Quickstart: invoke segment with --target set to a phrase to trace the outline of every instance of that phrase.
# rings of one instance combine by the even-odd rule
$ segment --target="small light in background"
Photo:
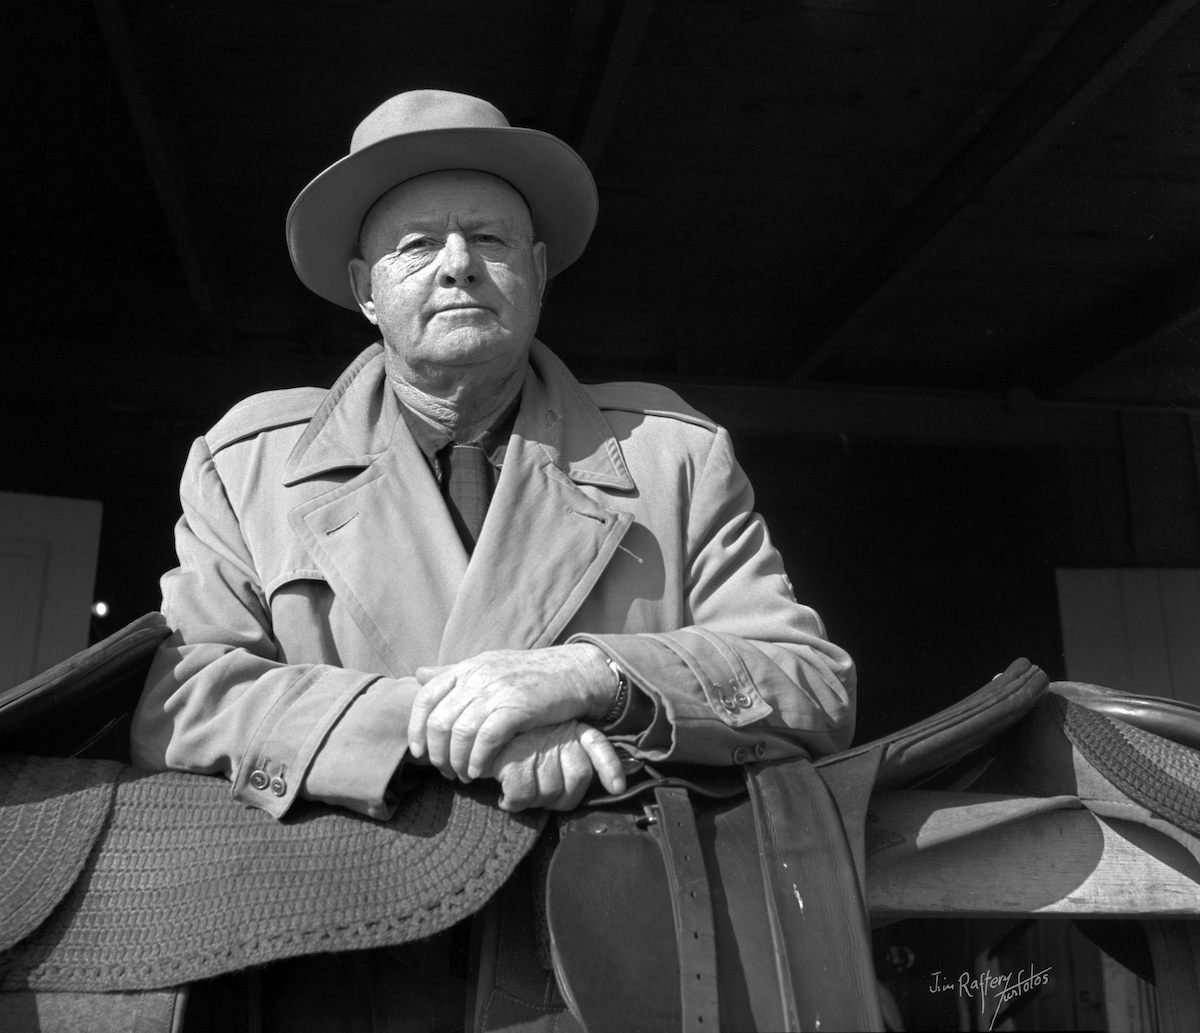
[[[94,617],[101,618],[106,617],[109,613],[109,607],[107,603],[103,601],[97,601],[92,604],[91,611]]]

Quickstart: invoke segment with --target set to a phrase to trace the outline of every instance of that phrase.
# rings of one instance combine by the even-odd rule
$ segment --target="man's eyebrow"
[[[481,215],[477,217],[468,216],[459,219],[458,224],[465,229],[474,229],[495,227],[513,232],[519,232],[521,228],[521,220],[508,216]],[[443,218],[431,218],[426,220],[418,219],[405,223],[401,228],[404,235],[416,232],[441,232],[445,230],[446,222]]]

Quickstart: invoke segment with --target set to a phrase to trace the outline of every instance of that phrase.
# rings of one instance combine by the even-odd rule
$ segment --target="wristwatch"
[[[627,675],[615,661],[610,658],[606,658],[606,663],[617,679],[617,686],[612,705],[601,720],[601,726],[610,726],[617,722],[624,714],[628,704],[630,689],[630,681]]]

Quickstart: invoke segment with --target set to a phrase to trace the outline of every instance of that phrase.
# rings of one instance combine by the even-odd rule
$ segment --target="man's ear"
[[[373,324],[379,325],[372,294],[371,279],[371,268],[365,260],[360,257],[354,257],[348,263],[348,273],[353,294],[364,316]]]
[[[532,245],[531,251],[537,273],[538,290],[539,298],[543,297],[547,282],[546,247],[543,241],[535,241]]]

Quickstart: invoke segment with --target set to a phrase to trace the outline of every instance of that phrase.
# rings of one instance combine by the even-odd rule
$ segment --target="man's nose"
[[[458,233],[450,233],[447,238],[442,250],[439,274],[439,282],[441,286],[466,286],[476,282],[475,256],[464,236]]]

